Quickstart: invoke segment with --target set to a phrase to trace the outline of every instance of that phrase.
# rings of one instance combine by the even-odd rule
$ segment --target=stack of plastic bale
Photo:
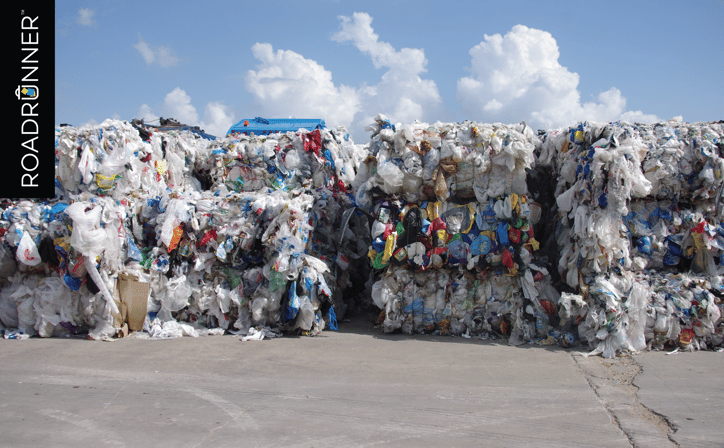
[[[556,199],[560,220],[557,237],[559,247],[563,248],[558,267],[565,281],[573,288],[589,283],[589,278],[601,273],[631,268],[630,247],[628,239],[622,232],[622,216],[628,215],[628,207],[632,198],[645,198],[651,192],[651,184],[642,172],[641,162],[647,150],[642,140],[631,135],[630,128],[621,125],[593,124],[580,125],[563,132],[555,131],[547,134],[538,161],[543,165],[553,163],[558,176],[556,194]]]
[[[213,190],[224,189],[232,192],[251,191],[260,191],[266,189],[280,189],[284,190],[311,189],[326,187],[345,190],[355,178],[357,168],[367,154],[362,145],[355,145],[344,129],[318,129],[310,132],[304,130],[260,136],[242,134],[226,138],[224,147],[213,150],[211,157],[206,164],[197,166],[197,172],[202,172],[210,178]]]
[[[653,345],[695,347],[710,346],[721,340],[721,270],[719,261],[724,245],[718,230],[721,218],[716,212],[716,196],[722,185],[723,160],[720,155],[721,124],[711,123],[688,124],[668,122],[654,125],[632,125],[624,123],[584,123],[570,129],[547,132],[541,147],[538,164],[549,166],[557,173],[556,200],[560,221],[555,235],[561,255],[558,266],[561,275],[571,289],[564,295],[567,302],[577,304],[578,315],[573,319],[578,325],[574,332],[594,352],[611,358],[620,350],[637,351]],[[689,301],[684,288],[661,288],[667,279],[681,285],[708,285],[704,307],[693,314],[680,305],[702,301]]]
[[[151,131],[116,120],[107,120],[98,126],[62,128],[57,134],[57,197],[49,201],[4,201],[2,228],[2,289],[0,293],[0,323],[10,332],[26,335],[53,336],[87,331],[94,340],[113,336],[118,332],[119,304],[116,289],[120,276],[129,276],[150,286],[147,301],[148,317],[143,328],[148,335],[159,338],[235,332],[243,335],[255,326],[273,331],[302,331],[316,334],[335,315],[332,303],[340,275],[335,252],[327,254],[327,260],[310,254],[310,235],[321,213],[338,222],[342,217],[343,205],[352,201],[344,191],[361,147],[342,137],[342,130],[317,132],[319,155],[325,157],[315,171],[287,175],[298,167],[290,162],[282,167],[279,144],[254,164],[269,174],[274,166],[284,173],[284,186],[275,183],[280,177],[266,175],[257,190],[229,188],[227,164],[216,162],[228,153],[239,154],[239,139],[206,140],[188,131]],[[304,131],[296,135],[275,137],[310,140]],[[309,177],[317,173],[320,185],[315,189],[300,187],[315,185]],[[301,146],[304,156],[315,148]]]
[[[364,283],[366,276],[360,275],[366,266],[361,265],[367,246],[359,244],[357,236],[353,231],[354,226],[367,228],[358,213],[352,215],[354,200],[349,189],[357,174],[357,168],[367,154],[365,146],[354,144],[344,128],[320,129],[310,131],[291,132],[260,136],[237,135],[230,137],[224,151],[216,151],[203,171],[208,172],[213,185],[211,190],[225,192],[264,191],[278,193],[298,194],[303,191],[313,201],[304,220],[309,223],[311,235],[305,246],[306,253],[324,262],[328,268],[324,276],[332,291],[331,304],[323,304],[324,314],[331,308],[332,318],[336,315],[343,316],[354,304],[349,300]]]
[[[52,336],[76,333],[82,328],[89,328],[91,336],[102,337],[112,319],[111,312],[117,312],[117,306],[107,286],[105,273],[98,270],[98,257],[104,252],[120,257],[120,245],[114,235],[115,229],[110,226],[103,228],[93,225],[102,218],[105,198],[101,198],[86,212],[84,203],[22,201],[4,204],[3,223],[3,266],[14,262],[14,269],[4,270],[0,295],[0,319],[6,328],[28,335]],[[117,223],[116,216],[123,213],[122,207],[115,207],[112,213],[105,216],[109,222]]]
[[[721,318],[724,311],[721,256],[724,252],[724,233],[721,194],[724,187],[724,123],[683,123],[679,121],[671,121],[641,128],[641,133],[651,149],[642,164],[646,176],[652,183],[651,201],[647,204],[632,207],[633,215],[626,218],[647,222],[630,233],[642,258],[653,259],[646,266],[656,301],[650,312],[648,329],[653,329],[653,336],[649,341],[650,345],[697,349],[722,347],[724,336],[724,322]]]
[[[162,197],[180,191],[201,191],[202,187],[199,181],[191,175],[195,165],[207,158],[218,142],[208,140],[188,131],[148,132],[141,128],[142,133],[128,122],[109,119],[97,126],[64,127],[58,132],[56,147],[57,166],[56,170],[57,182],[62,190],[59,195],[71,197],[84,193],[96,196],[110,197],[119,201],[130,198]]]
[[[483,337],[500,335],[517,344],[547,337],[546,310],[557,306],[559,295],[551,284],[548,269],[536,259],[537,242],[533,230],[542,210],[528,196],[525,171],[534,165],[534,153],[540,141],[527,125],[480,124],[472,122],[458,124],[442,123],[393,126],[381,114],[368,129],[372,132],[369,157],[355,182],[357,203],[374,217],[371,229],[372,242],[368,255],[377,280],[372,287],[372,299],[379,308],[384,331],[423,332]]]
[[[191,210],[186,210],[186,199],[172,199],[163,212],[147,221],[155,226],[160,241],[154,245],[145,262],[152,284],[149,311],[162,323],[172,321],[189,322],[201,327],[222,329],[245,334],[252,327],[267,327],[279,331],[321,331],[325,326],[319,306],[332,295],[323,276],[329,268],[322,261],[308,255],[305,250],[311,229],[309,217],[314,200],[313,196],[303,193],[289,193],[278,190],[270,193],[242,193],[219,197],[211,195],[198,199]],[[301,277],[306,281],[299,286]]]
[[[3,248],[13,254],[17,262],[13,271],[3,276],[3,287],[0,293],[0,304],[5,311],[0,319],[6,327],[31,335],[50,336],[75,333],[87,330],[91,338],[103,338],[116,334],[114,323],[119,311],[114,285],[118,274],[129,270],[129,263],[141,255],[134,251],[138,246],[130,221],[133,211],[149,197],[162,198],[178,192],[198,189],[198,183],[188,176],[194,157],[204,157],[208,141],[196,138],[192,133],[145,133],[144,137],[129,123],[117,120],[107,120],[97,126],[65,127],[56,132],[56,198],[48,201],[7,201],[4,205],[2,228],[12,232],[4,234]]]
[[[370,243],[369,236],[369,227],[370,221],[366,215],[355,207],[354,198],[339,191],[322,188],[313,191],[315,202],[311,214],[312,232],[307,253],[324,261],[329,267],[327,282],[334,285],[332,301],[335,313],[341,317],[348,312],[355,313],[369,303],[368,283],[370,268],[366,255]]]

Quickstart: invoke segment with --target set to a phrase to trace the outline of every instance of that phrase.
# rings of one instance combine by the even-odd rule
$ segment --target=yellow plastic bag
[[[386,241],[385,246],[384,253],[383,251],[382,261],[386,264],[392,256],[393,252],[396,247],[396,243],[397,233],[395,232],[391,232]]]
[[[429,201],[426,210],[427,217],[425,218],[430,221],[434,221],[436,219],[440,216],[440,211],[442,203],[438,201],[435,202]]]
[[[102,195],[107,193],[112,190],[115,186],[116,180],[122,176],[115,174],[111,177],[96,173],[95,176],[95,180],[98,187],[98,193]]]

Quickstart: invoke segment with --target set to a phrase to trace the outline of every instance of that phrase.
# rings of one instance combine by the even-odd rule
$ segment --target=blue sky
[[[541,130],[573,125],[582,120],[655,122],[680,116],[686,122],[724,120],[724,0],[670,1],[437,1],[369,0],[361,2],[323,0],[293,1],[63,1],[56,2],[56,122],[78,126],[116,119],[144,118],[148,123],[160,116],[200,126],[213,135],[223,135],[230,125],[244,118],[271,117],[324,118],[328,126],[344,125],[359,144],[370,138],[363,128],[380,112],[394,123],[474,121],[512,123],[524,121]]]

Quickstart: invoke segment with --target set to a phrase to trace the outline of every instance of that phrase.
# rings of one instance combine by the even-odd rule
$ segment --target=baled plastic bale
[[[444,334],[478,336],[486,336],[494,331],[490,324],[493,323],[497,332],[508,333],[521,302],[514,293],[516,286],[509,281],[503,289],[492,288],[492,281],[501,277],[490,277],[483,280],[476,279],[468,273],[454,274],[445,270],[415,273],[411,275],[403,269],[395,269],[388,272],[388,276],[373,285],[373,297],[380,297],[379,292],[389,298],[383,309],[384,315],[383,330],[387,332],[400,331],[407,333],[436,331]],[[506,300],[502,302],[494,300],[497,294]],[[505,320],[498,320],[504,316]]]
[[[642,134],[650,148],[648,156],[644,161],[644,170],[654,186],[653,195],[658,198],[671,198],[684,195],[699,199],[713,198],[717,186],[721,184],[721,175],[717,175],[717,168],[721,163],[721,157],[716,150],[718,140],[722,134],[721,123],[685,123],[671,121],[641,128]],[[714,173],[710,172],[707,166],[712,168]],[[714,174],[713,184],[711,174]]]
[[[241,136],[232,144],[235,148],[239,148],[238,161],[234,151],[221,151],[216,154],[217,162],[212,174],[216,187],[226,182],[226,186],[233,191],[257,191],[263,188],[284,189],[291,189],[310,186],[321,187],[338,180],[345,185],[354,179],[360,155],[348,152],[359,153],[359,145],[355,145],[348,139],[341,137],[338,130],[311,131],[301,130],[297,133],[275,134],[263,137]]]
[[[502,133],[509,132],[506,137],[515,136],[515,138],[534,139],[536,143],[516,145],[508,148],[499,137],[495,137],[493,132],[489,133],[487,143],[479,139],[462,142],[456,141],[454,137],[441,139],[439,134],[421,124],[420,129],[409,126],[405,129],[399,130],[397,134],[405,134],[405,137],[395,137],[395,148],[399,156],[406,157],[402,148],[417,148],[423,155],[423,182],[431,191],[437,189],[437,199],[446,199],[452,185],[454,194],[458,194],[462,197],[472,197],[471,187],[475,187],[473,163],[479,167],[479,148],[486,150],[494,144],[498,162],[504,166],[508,174],[493,175],[497,186],[492,195],[496,195],[497,188],[508,192],[525,193],[524,186],[525,172],[520,168],[533,162],[533,150],[538,142],[536,137],[530,132],[523,134],[513,128],[503,128]],[[454,134],[460,126],[436,125],[448,134]],[[424,151],[422,143],[435,141],[427,146]],[[466,144],[475,144],[474,148],[467,147]],[[479,192],[480,187],[475,192],[480,200]],[[497,151],[504,152],[501,158]],[[462,173],[458,168],[458,164],[463,168]],[[518,159],[520,159],[520,166],[516,165]],[[377,165],[383,165],[381,159]]]
[[[570,162],[577,161],[576,182],[571,186],[572,178],[559,177],[558,192],[563,193],[557,197],[559,209],[570,214],[564,215],[564,224],[573,218],[573,233],[579,246],[573,250],[566,249],[561,261],[561,273],[568,273],[567,282],[574,287],[578,286],[577,272],[586,275],[619,266],[621,262],[628,269],[631,265],[629,242],[619,237],[618,214],[626,214],[629,198],[647,194],[651,187],[640,171],[640,154],[644,152],[641,145],[633,144],[628,140],[609,143],[615,139],[611,136],[618,128],[603,128],[603,134],[600,125],[594,124],[590,128],[582,125],[575,131],[571,130],[562,154],[567,163],[562,166],[573,166]],[[604,135],[610,133],[608,137],[592,142],[592,135]],[[581,254],[586,254],[583,265],[577,261]],[[598,238],[598,245],[591,244],[591,238]],[[605,184],[608,194],[599,193]]]
[[[154,255],[154,259],[153,266],[155,266],[156,262],[157,261],[161,259],[163,255],[161,252],[154,252],[157,255]],[[165,209],[166,204],[164,204],[164,208],[163,206],[159,211],[160,213],[155,214],[151,219],[155,219],[159,216],[163,216],[163,214],[166,210]],[[129,235],[125,235],[124,241],[128,239]],[[154,251],[158,248],[153,248]],[[102,266],[98,266],[102,268],[104,267]],[[161,272],[165,272],[163,271],[158,271]],[[135,233],[134,231],[134,235],[135,237]]]
[[[158,312],[160,317],[163,321],[172,319],[172,313],[182,310],[189,305],[189,300],[193,292],[185,275],[181,274],[167,280],[165,276],[160,276],[160,287],[156,292],[157,295],[156,300],[160,302],[161,306]]]
[[[272,325],[279,326],[281,315],[281,300],[282,296],[285,292],[285,288],[279,288],[273,291],[264,286],[259,286],[252,295],[251,300],[252,321],[253,325]]]
[[[36,317],[36,321],[34,327],[39,337],[51,337],[55,335],[68,332],[68,328],[61,326],[61,323],[67,325],[72,328],[81,323],[77,321],[76,317],[79,313],[78,308],[79,303],[78,296],[72,293],[63,283],[59,277],[45,277],[41,281],[35,291],[36,299],[33,304]]]
[[[58,148],[59,162],[58,172],[60,181],[65,190],[75,192],[82,188],[101,194],[106,194],[115,188],[118,177],[122,177],[125,163],[129,162],[129,158],[132,154],[134,147],[128,148],[125,142],[130,139],[135,144],[133,131],[125,128],[123,122],[107,120],[96,127],[85,127],[77,128],[67,127],[63,128],[60,135]],[[77,147],[81,149],[79,158],[74,152]],[[138,140],[138,136],[135,132],[135,139]]]
[[[0,290],[0,325],[9,328],[18,328],[18,312],[16,300],[10,295],[16,291],[17,286],[15,287],[6,287]]]
[[[26,274],[21,272],[17,272],[10,276],[0,292],[0,321],[6,328],[19,328],[19,314],[18,305],[32,292],[25,284],[26,281],[32,283],[33,281],[38,282],[40,278],[37,274]]]
[[[167,187],[178,190],[199,188],[195,182],[188,182],[191,166],[200,155],[207,151],[205,140],[193,138],[190,131],[156,132],[146,141],[141,140],[138,131],[126,122],[115,120],[106,120],[98,126],[77,128],[65,127],[60,132],[57,150],[59,156],[58,171],[60,182],[65,191],[72,193],[85,191],[104,196],[108,195],[119,200],[127,195],[141,192],[154,195],[162,194]],[[81,148],[81,158],[74,154],[77,147]]]
[[[44,278],[36,274],[26,275],[19,273],[12,278],[13,287],[13,291],[9,296],[10,299],[14,300],[17,312],[17,329],[22,332],[32,336],[37,334],[37,330],[35,329],[36,317],[34,304],[37,298],[33,290],[27,285],[36,285]]]

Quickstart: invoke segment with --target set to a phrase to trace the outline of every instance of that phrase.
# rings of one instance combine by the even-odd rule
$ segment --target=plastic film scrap
[[[720,123],[579,123],[569,128],[535,131],[525,124],[451,123],[393,124],[382,114],[366,127],[371,139],[365,145],[353,144],[343,128],[207,140],[187,131],[151,132],[119,120],[108,120],[98,126],[60,129],[57,133],[57,195],[54,201],[3,200],[0,320],[7,338],[44,337],[87,331],[90,338],[117,337],[133,320],[138,335],[157,338],[233,333],[253,341],[290,332],[312,334],[337,325],[347,312],[363,303],[378,311],[381,331],[505,339],[512,344],[576,346],[606,357],[647,349],[722,349],[722,288],[724,237],[721,200],[724,174],[724,126]]]
[[[56,133],[56,199],[50,201],[2,200],[2,289],[0,293],[0,321],[7,337],[32,336],[46,337],[85,333],[92,339],[113,338],[135,330],[137,337],[164,338],[232,333],[249,339],[291,332],[315,335],[344,316],[347,306],[343,292],[355,284],[353,268],[364,255],[341,232],[340,220],[353,203],[348,187],[366,153],[362,145],[354,145],[343,128],[292,132],[259,137],[245,135],[209,140],[186,130],[156,131],[118,120],[107,120],[96,126],[60,128]]]
[[[724,128],[721,123],[684,123],[673,121],[651,125],[634,125],[623,123],[581,123],[571,128],[534,132],[524,124],[512,125],[474,123],[418,123],[384,129],[385,117],[380,115],[373,126],[366,171],[371,174],[357,187],[356,198],[374,216],[368,257],[375,277],[370,298],[381,311],[379,322],[384,332],[427,333],[506,339],[512,344],[557,344],[564,347],[581,346],[609,358],[620,352],[659,348],[704,349],[722,347],[722,252],[724,245],[720,206],[723,171]]]

